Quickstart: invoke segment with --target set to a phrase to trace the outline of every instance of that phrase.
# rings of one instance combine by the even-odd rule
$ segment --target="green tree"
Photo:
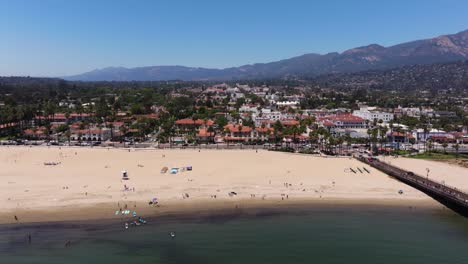
[[[279,120],[278,120],[274,123],[273,127],[274,131],[274,136],[276,144],[278,142],[278,138],[281,134],[283,130],[283,126]]]
[[[446,149],[448,146],[449,145],[445,142],[443,142],[442,144],[443,150],[444,148],[444,153],[446,153]]]
[[[222,128],[228,124],[228,122],[227,118],[223,115],[218,115],[217,117],[216,115],[215,124],[216,124],[221,128]]]

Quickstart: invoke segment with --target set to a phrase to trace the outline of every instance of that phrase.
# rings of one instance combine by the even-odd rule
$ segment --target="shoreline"
[[[107,219],[122,219],[126,217],[115,211],[127,209],[144,217],[157,217],[170,214],[196,213],[200,211],[217,211],[239,209],[279,209],[295,207],[340,206],[384,206],[441,208],[442,206],[423,193],[396,180],[383,173],[349,157],[324,157],[282,152],[243,150],[231,151],[209,150],[140,150],[126,149],[38,147],[14,147],[0,148],[0,200],[2,207],[0,214],[0,224],[16,223],[15,215],[21,223]],[[463,180],[464,171],[457,171],[451,166],[446,165],[433,172],[443,176],[453,170],[457,179]],[[181,170],[175,174],[161,173],[161,168],[185,168],[189,165],[193,170]],[[156,198],[159,204],[157,208],[149,206],[148,202]],[[128,171],[129,179],[122,179],[122,171]]]
[[[148,219],[156,220],[170,218],[196,218],[206,216],[236,215],[249,214],[258,212],[280,214],[286,212],[299,213],[305,210],[345,210],[358,209],[383,211],[402,210],[445,210],[445,206],[430,198],[426,199],[406,199],[402,200],[392,199],[383,199],[373,200],[365,199],[325,198],[323,199],[301,199],[284,201],[280,200],[259,200],[255,201],[249,200],[243,200],[229,201],[225,200],[200,202],[196,200],[184,203],[174,202],[168,204],[160,207],[147,207],[128,208],[131,212],[136,211],[138,215]],[[124,222],[132,218],[131,214],[129,215],[115,215],[115,204],[97,204],[92,206],[84,206],[56,208],[30,209],[19,209],[12,212],[0,213],[0,225],[34,224],[57,223],[93,222],[108,221]],[[18,217],[19,221],[15,221],[14,215]]]

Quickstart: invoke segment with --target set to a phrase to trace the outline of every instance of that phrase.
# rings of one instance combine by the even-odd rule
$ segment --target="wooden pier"
[[[407,171],[374,158],[359,157],[358,160],[395,178],[425,193],[454,211],[468,218],[468,194],[456,188],[448,186],[444,184],[416,174],[410,171]]]

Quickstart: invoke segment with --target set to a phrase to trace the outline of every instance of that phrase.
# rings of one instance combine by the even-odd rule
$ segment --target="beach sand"
[[[465,192],[468,192],[468,168],[461,167],[455,164],[451,164],[438,161],[434,161],[426,160],[419,159],[386,157],[387,158],[382,158],[382,160],[404,169],[411,171],[425,177],[429,176],[429,179],[444,183],[450,186],[455,187]],[[426,170],[429,169],[429,172]]]
[[[353,159],[324,157],[265,151],[241,150],[148,150],[93,148],[23,147],[0,147],[0,200],[1,204],[0,223],[15,223],[14,215],[18,217],[19,222],[36,222],[120,218],[114,212],[121,209],[136,210],[138,214],[151,216],[183,212],[232,208],[274,207],[307,204],[387,204],[403,206],[426,206],[443,207],[426,195],[376,170]],[[451,175],[448,170],[466,175],[466,169],[459,171],[456,167],[440,163],[435,164],[442,167],[440,177]],[[180,168],[191,165],[193,170],[172,174],[159,172],[164,166]],[[159,207],[148,206],[148,202],[154,197],[158,197]],[[122,180],[122,170],[128,171],[129,180]],[[358,168],[366,167],[370,172],[358,172]],[[43,162],[56,162],[61,164],[50,166]],[[434,169],[430,175],[440,172]],[[353,168],[357,173],[350,172],[349,168]],[[237,195],[228,195],[233,191]]]

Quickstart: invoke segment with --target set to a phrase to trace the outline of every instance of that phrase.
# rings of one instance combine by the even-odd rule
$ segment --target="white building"
[[[258,114],[258,110],[257,106],[253,105],[249,105],[245,104],[243,105],[239,108],[239,112],[244,113],[253,113]]]
[[[289,107],[287,106],[295,107],[299,105],[299,101],[280,101],[275,103],[277,104],[275,105],[282,107]]]
[[[377,121],[381,120],[386,123],[387,123],[394,119],[394,117],[393,113],[383,112],[378,111],[373,107],[362,107],[358,110],[353,111],[353,115],[360,117],[366,120],[372,121],[377,120]]]
[[[112,135],[111,129],[107,128],[89,128],[91,129],[73,130],[71,131],[71,135],[70,139],[74,141],[80,141],[78,140],[85,141],[105,141],[111,138],[111,133]]]

